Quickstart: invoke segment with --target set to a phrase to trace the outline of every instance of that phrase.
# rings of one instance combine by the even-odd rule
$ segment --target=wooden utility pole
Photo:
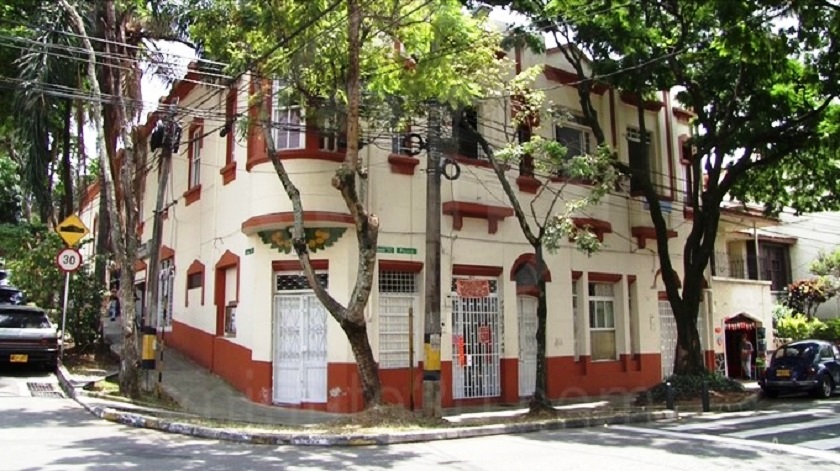
[[[177,125],[174,121],[174,115],[177,108],[177,101],[169,106],[166,115],[163,119],[163,136],[159,164],[158,184],[157,188],[156,203],[153,219],[153,229],[149,247],[149,284],[146,294],[146,313],[144,317],[144,325],[150,325],[158,328],[158,306],[160,249],[162,236],[165,190],[168,180],[171,164],[173,150],[177,147],[180,135],[177,131]]]
[[[428,121],[429,133],[428,137],[427,170],[425,270],[424,351],[423,390],[423,415],[429,417],[441,417],[441,299],[441,273],[440,266],[441,234],[440,230],[441,220],[441,120],[439,104],[434,101],[429,104]]]

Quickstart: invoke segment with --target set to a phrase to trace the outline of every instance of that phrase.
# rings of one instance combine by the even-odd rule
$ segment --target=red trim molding
[[[572,273],[572,281],[576,281],[582,278],[583,272],[581,271],[573,270]]]
[[[189,306],[189,279],[191,275],[200,274],[201,276],[201,305],[204,306],[205,291],[206,283],[204,275],[205,271],[205,267],[203,263],[196,259],[190,265],[187,270],[187,277],[185,285],[185,306]]]
[[[162,245],[159,252],[159,257],[160,261],[165,261],[163,260],[171,259],[175,257],[175,251],[169,247],[165,245]]]
[[[379,271],[393,271],[414,273],[418,273],[422,271],[424,264],[421,262],[392,260],[378,260]]]
[[[675,118],[680,122],[685,124],[689,124],[691,120],[695,117],[694,113],[688,110],[678,107],[672,107],[672,112]]]
[[[406,175],[414,175],[416,168],[419,164],[420,160],[414,157],[396,154],[389,154],[387,159],[390,166],[391,173]]]
[[[637,276],[635,275],[628,275],[627,277],[628,281],[628,285],[631,285],[635,283],[637,279]]]
[[[219,269],[226,269],[235,266],[239,265],[240,258],[232,252],[227,249],[217,262],[214,268]]]
[[[222,177],[223,185],[226,185],[236,179],[236,174],[237,162],[233,161],[220,168],[219,172]]]
[[[260,125],[259,106],[255,105],[249,107],[248,112],[248,119],[249,125],[247,138],[246,161],[246,171],[250,171],[254,166],[270,160],[267,154],[266,143],[264,139],[262,126]],[[271,116],[271,82],[254,77],[252,77],[249,87],[249,99],[258,93],[258,89],[262,89],[267,109],[268,116]]]
[[[488,220],[488,233],[493,234],[497,232],[498,228],[498,221],[502,220],[513,215],[513,209],[505,207],[487,205],[479,203],[451,201],[442,204],[442,213],[453,217],[453,228],[456,230],[461,230],[464,217],[482,218]]]
[[[184,197],[185,201],[185,205],[188,206],[200,200],[201,194],[201,189],[203,185],[199,184],[185,191],[182,196]]]
[[[236,280],[236,288],[234,301],[238,303],[240,296],[240,283],[239,256],[227,249],[215,264],[214,303],[216,307],[216,336],[223,336],[225,332],[225,325],[224,325],[227,294],[230,287],[227,286],[227,281],[226,272],[231,269],[235,270]]]
[[[612,228],[610,223],[606,221],[594,218],[573,218],[573,222],[578,229],[583,229],[588,227],[596,236],[600,242],[604,242],[604,235],[607,233],[613,233]]]
[[[501,275],[503,271],[502,267],[479,265],[455,264],[453,266],[452,274],[456,276],[474,276],[497,277]]]
[[[300,260],[272,261],[272,270],[276,272],[281,271],[299,271],[303,269]],[[329,266],[329,260],[324,259],[310,260],[313,270],[328,270]]]
[[[134,267],[135,273],[146,270],[147,268],[147,264],[145,261],[141,260],[137,260],[136,262],[135,260]]]
[[[294,212],[276,212],[252,217],[244,221],[241,225],[241,231],[246,234],[252,234],[262,230],[277,228],[282,227],[287,227],[294,223]],[[324,211],[304,211],[303,218],[304,223],[320,223],[327,222],[347,224],[351,225],[356,224],[351,214]]]
[[[638,95],[634,93],[626,91],[623,91],[619,93],[620,100],[624,103],[633,106],[638,106],[640,99]],[[643,108],[647,111],[658,112],[666,105],[662,102],[657,100],[645,100],[643,104]]]
[[[536,194],[541,185],[540,181],[534,177],[530,176],[519,176],[516,180],[519,190],[525,193]]]
[[[546,65],[543,72],[548,80],[570,86],[576,87],[581,80],[579,76],[575,73],[552,66]],[[608,85],[601,82],[595,82],[592,86],[592,92],[602,96],[608,89]]]
[[[227,184],[235,178],[235,169],[236,167],[234,158],[235,148],[235,124],[238,105],[238,91],[235,83],[229,87],[226,99],[226,127],[224,128],[226,132],[225,141],[226,150],[225,153],[225,165],[220,172],[223,178],[223,184]]]
[[[277,156],[282,160],[304,159],[315,160],[319,160],[340,163],[344,161],[346,156],[346,152],[333,152],[316,149],[308,149],[294,149],[277,151]],[[269,161],[270,159],[265,160]]]
[[[540,292],[537,286],[531,286],[517,286],[516,291],[517,296],[526,296],[539,297]]]
[[[646,240],[648,239],[657,240],[656,231],[654,227],[646,226],[633,226],[631,229],[631,235],[636,238],[638,247],[642,249],[646,248]],[[668,239],[677,237],[677,232],[673,230],[667,230],[667,235]]]
[[[588,282],[605,283],[615,283],[620,282],[624,275],[611,273],[593,272],[588,272]]]
[[[537,263],[535,254],[531,253],[526,253],[521,255],[513,262],[510,272],[510,280],[514,282],[516,274],[521,267],[525,265],[530,265],[536,267]],[[551,273],[547,266],[543,263],[542,277],[544,281],[551,282]]]

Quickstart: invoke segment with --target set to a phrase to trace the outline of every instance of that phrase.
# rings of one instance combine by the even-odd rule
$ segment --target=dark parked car
[[[59,350],[59,333],[46,314],[42,309],[32,306],[0,305],[0,363],[25,364],[37,364],[42,365],[49,369],[54,369],[57,365]]]
[[[796,392],[808,392],[817,397],[825,398],[830,397],[834,390],[840,383],[840,350],[831,343],[819,340],[803,340],[787,344],[779,348],[773,353],[771,362],[759,384],[767,396],[774,397],[781,393]]]
[[[0,304],[10,304],[21,305],[26,303],[26,297],[24,293],[19,289],[13,286],[9,285],[0,285]]]

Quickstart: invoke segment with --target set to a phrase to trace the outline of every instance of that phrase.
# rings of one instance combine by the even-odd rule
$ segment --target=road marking
[[[676,432],[668,430],[648,429],[636,427],[619,425],[610,426],[610,430],[617,430],[635,433],[674,438],[684,440],[714,442],[726,444],[735,445],[749,449],[761,448],[773,452],[781,452],[815,458],[840,464],[840,454],[835,452],[818,449],[801,447],[800,446],[765,442],[726,436],[709,435],[705,434]]]
[[[728,419],[718,420],[702,423],[691,423],[682,425],[667,427],[666,430],[677,431],[704,430],[711,430],[717,428],[749,422],[753,423],[757,421],[775,420],[779,419],[800,417],[801,416],[819,414],[833,414],[834,410],[823,408],[817,408],[798,411],[788,412],[782,413],[774,411],[762,411],[760,414],[744,416]]]
[[[776,434],[820,427],[840,424],[840,418],[826,419],[815,420],[799,423],[788,424],[754,429],[738,432],[723,434],[728,437],[741,438],[749,438],[763,435]]]
[[[797,446],[800,446],[820,450],[830,450],[840,448],[840,437],[835,437],[833,438],[815,440],[797,443]]]

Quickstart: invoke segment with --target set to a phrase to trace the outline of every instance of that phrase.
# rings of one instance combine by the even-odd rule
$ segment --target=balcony
[[[790,283],[791,277],[789,270],[785,268],[787,264],[780,264],[776,258],[765,256],[756,257],[747,255],[739,255],[722,252],[716,252],[711,261],[712,276],[718,277],[745,280],[758,280],[771,282],[773,293],[780,293],[783,297],[786,286]],[[778,298],[779,294],[773,297]]]

